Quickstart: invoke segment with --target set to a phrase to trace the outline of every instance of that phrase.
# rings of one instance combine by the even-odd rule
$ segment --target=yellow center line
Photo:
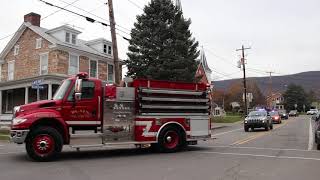
[[[239,145],[244,144],[258,138],[266,135],[272,133],[272,131],[267,131],[269,132],[260,132],[256,134],[243,139],[237,141],[231,144],[232,145]],[[277,129],[286,125],[286,123],[287,125],[289,121],[285,121],[284,123],[278,126],[273,128],[273,130]]]

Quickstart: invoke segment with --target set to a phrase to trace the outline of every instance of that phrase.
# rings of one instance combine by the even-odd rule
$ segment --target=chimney
[[[41,15],[31,12],[31,13],[24,15],[24,22],[28,22],[35,26],[39,26],[40,28],[40,23]]]

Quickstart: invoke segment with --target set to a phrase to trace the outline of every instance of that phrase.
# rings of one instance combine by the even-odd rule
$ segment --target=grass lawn
[[[0,140],[9,140],[9,136],[10,132],[9,130],[2,130],[1,128],[0,133]]]
[[[243,119],[243,117],[239,116],[227,116],[223,117],[212,117],[211,120],[213,123],[232,123],[240,121],[244,120]]]
[[[0,133],[0,140],[9,140],[9,134],[6,134]]]

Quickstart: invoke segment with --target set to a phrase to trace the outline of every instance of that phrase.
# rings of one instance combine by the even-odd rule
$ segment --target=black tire
[[[273,124],[271,123],[270,128],[272,131],[273,127]]]
[[[320,143],[318,144],[317,145],[317,150],[320,150]]]
[[[269,126],[268,124],[265,128],[265,131],[269,131]]]
[[[185,147],[186,147],[186,137],[184,132],[177,128],[169,125],[169,126],[164,127],[161,131],[158,138],[158,142],[159,143],[155,144],[155,149],[156,147],[157,151],[165,153],[171,153],[179,151]],[[170,137],[170,143],[169,140],[168,140]]]
[[[249,127],[245,126],[244,125],[244,130],[245,132],[249,132]]]
[[[49,127],[39,127],[31,131],[26,140],[26,150],[30,158],[31,158],[36,161],[50,161],[55,159],[61,151],[62,149],[63,144],[63,140],[61,135],[56,129]],[[38,148],[38,149],[35,148],[36,144]],[[37,151],[41,151],[42,152],[37,152]]]

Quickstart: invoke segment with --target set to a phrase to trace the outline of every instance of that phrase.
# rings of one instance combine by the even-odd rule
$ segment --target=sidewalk
[[[211,123],[211,130],[217,129],[224,128],[236,125],[241,124],[244,122],[242,121],[237,121],[239,122],[231,123]]]

